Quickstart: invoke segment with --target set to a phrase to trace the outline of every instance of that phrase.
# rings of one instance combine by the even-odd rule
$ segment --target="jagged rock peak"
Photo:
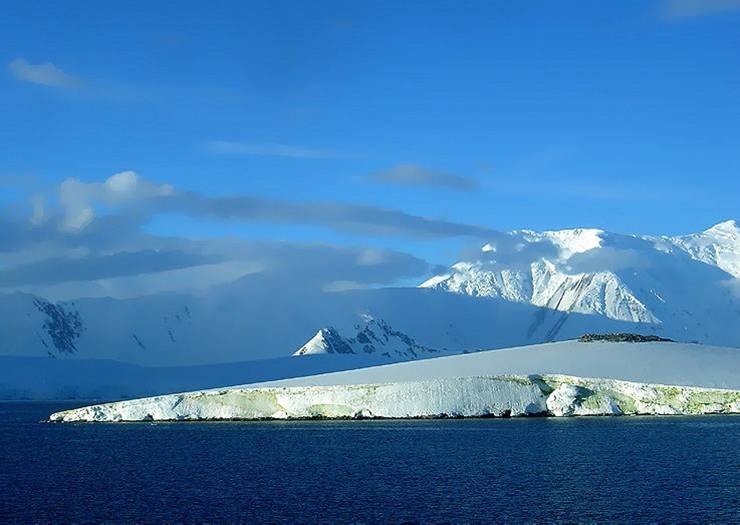
[[[352,337],[343,337],[334,327],[326,327],[321,329],[305,344],[297,351],[292,356],[298,356],[328,354],[351,354],[372,355],[388,358],[395,358],[414,359],[427,356],[438,355],[443,351],[418,344],[412,337],[393,328],[383,320],[377,320],[369,316],[363,316],[363,321],[355,326],[356,334]]]
[[[292,355],[296,356],[325,354],[350,354],[354,353],[353,349],[344,339],[334,327],[326,327],[320,329],[312,338],[297,351]]]

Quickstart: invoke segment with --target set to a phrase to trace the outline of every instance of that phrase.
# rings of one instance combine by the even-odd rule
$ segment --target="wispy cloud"
[[[322,159],[343,158],[348,155],[336,151],[330,150],[309,148],[301,146],[289,145],[274,143],[256,143],[232,141],[209,141],[204,144],[207,150],[213,153],[230,155],[273,156],[281,157],[315,159]]]
[[[73,88],[79,86],[81,82],[79,79],[65,72],[50,62],[39,64],[32,64],[22,58],[18,58],[8,63],[9,72],[18,80],[51,87],[62,88]]]
[[[411,186],[426,186],[447,188],[459,191],[473,191],[479,188],[478,180],[471,178],[453,174],[441,171],[431,170],[415,164],[399,164],[389,169],[371,174],[369,178],[377,182],[391,184]]]
[[[257,222],[319,226],[342,232],[370,236],[393,236],[415,238],[439,238],[474,237],[487,239],[499,233],[489,228],[410,214],[401,210],[368,205],[330,201],[302,202],[272,199],[251,195],[213,197],[193,192],[176,191],[171,185],[153,183],[138,176],[135,172],[128,171],[113,175],[104,182],[83,182],[73,178],[65,180],[60,186],[59,199],[61,206],[59,228],[72,232],[83,232],[100,220],[110,220],[127,217],[127,213],[138,214],[137,221],[161,213],[177,213],[189,216],[231,221]],[[120,215],[108,214],[97,217],[97,209],[99,205],[127,212]]]
[[[668,0],[663,3],[662,12],[665,17],[671,19],[682,19],[740,11],[740,0]]]
[[[272,200],[254,196],[240,196],[215,198],[193,193],[180,193],[169,198],[159,200],[163,211],[177,212],[189,215],[236,221],[245,221],[322,226],[336,231],[367,236],[393,236],[424,239],[433,238],[474,237],[486,239],[498,235],[497,231],[481,226],[460,223],[413,215],[397,209],[341,202],[295,202],[279,200]]]

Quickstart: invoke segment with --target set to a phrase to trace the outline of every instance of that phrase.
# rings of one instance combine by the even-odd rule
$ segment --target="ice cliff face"
[[[57,422],[94,421],[104,422],[170,420],[362,418],[500,417],[543,415],[556,416],[603,415],[740,413],[740,391],[646,384],[604,379],[595,379],[553,375],[507,376],[444,378],[402,383],[291,387],[235,388],[179,394],[86,407],[52,414],[49,420]]]
[[[443,351],[418,344],[413,338],[399,331],[395,330],[385,321],[366,317],[363,323],[355,325],[356,334],[348,339],[344,337],[333,327],[322,328],[305,344],[292,355],[299,356],[329,354],[351,354],[372,355],[389,358],[414,359],[439,355]]]

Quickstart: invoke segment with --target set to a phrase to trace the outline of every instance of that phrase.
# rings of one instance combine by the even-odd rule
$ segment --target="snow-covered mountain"
[[[321,329],[305,344],[292,355],[299,356],[329,354],[362,354],[378,356],[386,358],[410,360],[441,355],[444,351],[418,344],[413,338],[399,331],[393,329],[389,324],[382,320],[376,320],[368,316],[364,316],[364,322],[355,326],[356,333],[353,337],[345,338],[334,327],[326,327]]]
[[[528,303],[560,311],[602,315],[614,319],[642,323],[658,323],[659,321],[620,279],[613,272],[607,271],[568,273],[551,260],[540,259],[523,268],[500,268],[484,262],[459,262],[452,266],[450,273],[434,277],[419,286],[483,297],[500,297],[511,301]]]
[[[700,233],[674,237],[662,237],[663,240],[684,251],[696,260],[718,267],[737,278],[740,278],[740,227],[734,219],[716,225]]]
[[[430,349],[444,349],[448,354],[575,338],[587,332],[627,332],[658,335],[681,341],[740,347],[740,279],[733,274],[738,255],[738,225],[729,221],[696,235],[680,237],[647,237],[623,235],[592,229],[545,232],[518,231],[486,244],[481,250],[420,287],[367,289],[329,292],[292,283],[290,287],[267,274],[256,273],[201,294],[165,293],[122,300],[107,298],[84,299],[57,303],[24,293],[0,294],[0,355],[35,358],[48,356],[58,359],[107,359],[144,366],[191,366],[289,357],[320,327],[334,327],[340,338],[357,340],[349,345],[357,354],[385,359],[384,351],[398,360],[431,354]],[[373,342],[374,353],[365,353],[356,324],[366,314],[377,320],[369,330],[384,345]],[[332,335],[326,330],[314,341],[316,348],[333,348],[337,355],[339,346],[329,344]],[[0,369],[0,386],[10,373]],[[393,331],[414,340],[411,345]]]
[[[579,313],[652,326],[661,326],[663,332],[693,339],[710,338],[710,332],[724,330],[740,321],[740,304],[737,293],[740,258],[739,230],[736,222],[728,221],[698,234],[680,237],[627,236],[594,229],[578,229],[546,232],[518,231],[509,233],[510,242],[504,244],[515,247],[500,253],[497,244],[486,244],[472,259],[455,263],[448,271],[424,282],[419,286],[478,297],[493,297],[540,306],[553,310]]]

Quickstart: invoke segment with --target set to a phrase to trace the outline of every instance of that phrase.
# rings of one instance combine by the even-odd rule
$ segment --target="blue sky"
[[[740,3],[735,0],[612,1],[608,2],[6,2],[0,24],[4,70],[0,78],[0,174],[6,206],[17,207],[35,196],[52,201],[60,183],[69,178],[96,183],[130,169],[144,180],[209,197],[254,196],[271,201],[345,203],[400,210],[409,215],[499,230],[594,226],[625,233],[687,233],[738,216],[740,142]],[[176,211],[152,214],[141,228],[151,234],[190,237],[234,237],[383,247],[410,252],[433,263],[451,263],[470,238],[453,236],[432,242],[416,235],[386,235],[279,219],[237,220],[189,215]]]

